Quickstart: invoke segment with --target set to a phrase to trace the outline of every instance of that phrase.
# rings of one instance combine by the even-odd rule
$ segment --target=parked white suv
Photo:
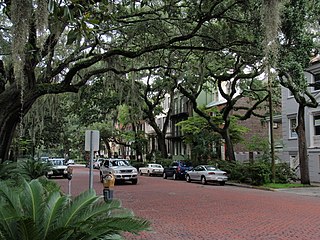
[[[69,177],[68,176],[68,167],[65,162],[65,159],[63,158],[50,158],[49,157],[48,162],[51,166],[51,170],[46,173],[47,177],[50,178],[53,176],[61,176],[65,178]]]
[[[137,184],[138,178],[138,173],[136,168],[130,165],[129,161],[125,159],[105,159],[101,162],[100,167],[100,180],[102,183],[105,177],[105,176],[111,173],[114,175],[115,179],[116,182],[120,182],[131,181],[133,185],[134,184]]]

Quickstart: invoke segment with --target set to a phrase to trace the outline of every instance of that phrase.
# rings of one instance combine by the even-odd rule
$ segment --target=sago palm
[[[31,159],[27,159],[29,160],[20,161],[17,165],[17,172],[21,175],[26,179],[29,180],[36,179],[40,177],[45,175],[50,169],[51,171],[51,165],[45,162],[38,161]]]
[[[135,217],[132,212],[127,209],[122,208],[119,201],[104,202],[101,197],[97,196],[94,190],[89,190],[79,195],[73,200],[68,196],[62,195],[58,192],[47,193],[44,188],[38,180],[33,180],[29,183],[23,180],[23,189],[13,189],[8,186],[4,182],[0,183],[0,239],[21,240],[25,239],[40,240],[56,240],[105,239],[121,239],[121,232],[128,232],[136,233],[149,229],[149,224],[146,220]]]

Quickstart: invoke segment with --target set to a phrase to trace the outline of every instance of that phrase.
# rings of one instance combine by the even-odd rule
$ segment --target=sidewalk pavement
[[[292,188],[278,189],[275,191],[290,193],[301,195],[317,197],[320,197],[320,186],[312,186],[310,187]]]
[[[320,183],[311,183],[311,186],[309,187],[299,187],[289,188],[275,189],[264,187],[259,186],[255,186],[244,184],[229,182],[226,183],[226,184],[234,186],[241,187],[257,189],[269,191],[274,191],[283,192],[301,195],[307,196],[320,197]]]

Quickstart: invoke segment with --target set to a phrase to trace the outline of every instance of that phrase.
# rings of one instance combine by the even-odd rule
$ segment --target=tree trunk
[[[229,133],[229,129],[225,129],[225,130],[226,131],[222,132],[222,136],[225,141],[226,151],[226,159],[230,161],[235,161],[235,156],[234,151],[233,144],[231,140],[230,134]]]
[[[165,135],[161,133],[160,135],[158,132],[157,136],[158,144],[158,148],[161,153],[161,156],[164,158],[168,158],[168,154],[165,140]]]
[[[39,96],[37,93],[30,91],[24,93],[23,106],[21,103],[21,97],[20,89],[16,85],[12,85],[5,91],[0,94],[0,137],[1,135],[0,142],[0,162],[2,163],[8,159],[9,152],[13,137],[17,127],[21,119],[21,115],[24,116],[28,112],[32,105]]]
[[[305,108],[303,104],[299,104],[298,113],[298,123],[296,129],[296,130],[298,137],[298,141],[299,161],[300,167],[301,183],[310,185],[309,169],[308,160],[305,131],[305,121],[304,117],[305,113]]]

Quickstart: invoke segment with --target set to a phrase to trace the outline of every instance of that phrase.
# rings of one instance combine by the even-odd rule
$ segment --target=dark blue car
[[[167,177],[171,177],[175,180],[180,179],[185,179],[185,175],[187,171],[192,170],[193,168],[191,163],[187,161],[174,161],[169,167],[165,167],[163,173],[163,178],[166,179]]]

